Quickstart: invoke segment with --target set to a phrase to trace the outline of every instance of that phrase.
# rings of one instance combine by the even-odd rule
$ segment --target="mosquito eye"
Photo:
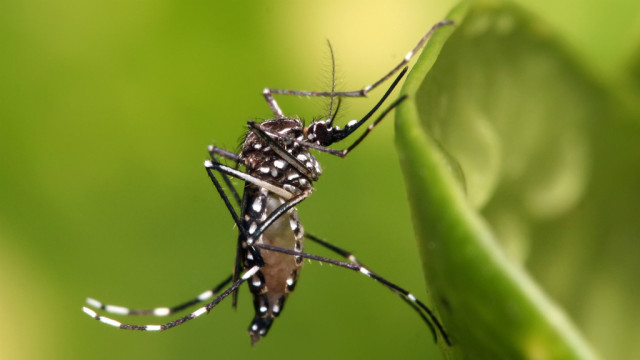
[[[327,146],[333,143],[330,131],[327,129],[326,124],[320,122],[314,124],[310,131],[310,134],[308,135],[308,139],[320,145]]]

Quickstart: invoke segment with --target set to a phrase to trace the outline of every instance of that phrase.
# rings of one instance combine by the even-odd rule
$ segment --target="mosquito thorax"
[[[241,156],[248,173],[263,180],[279,186],[293,194],[297,194],[303,191],[312,189],[311,179],[307,178],[290,163],[293,160],[285,159],[276,153],[270,144],[250,130],[246,136],[242,146]],[[321,174],[322,170],[317,160],[309,151],[307,147],[293,140],[304,141],[305,137],[303,124],[299,119],[291,118],[265,120],[259,126],[270,136],[271,140],[276,143],[290,154],[301,164],[313,174],[315,179]]]

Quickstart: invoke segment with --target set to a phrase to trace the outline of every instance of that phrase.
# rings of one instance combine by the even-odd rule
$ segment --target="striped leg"
[[[165,316],[178,312],[193,306],[201,302],[206,301],[215,296],[232,281],[231,280],[231,275],[215,287],[202,293],[193,299],[171,307],[158,307],[151,309],[132,309],[116,305],[104,304],[96,299],[90,298],[86,299],[87,304],[92,307],[109,313],[120,315],[142,315]]]
[[[217,161],[216,153],[234,161],[239,164],[240,157],[236,154],[220,148],[209,146],[209,152],[212,160],[204,163],[206,170],[220,197],[225,204],[237,227],[241,234],[243,239],[248,238],[248,231],[243,224],[230,200],[214,173],[213,170],[217,170],[221,175],[223,179],[232,193],[237,205],[241,207],[241,200],[229,177],[230,175],[228,172],[220,170],[221,163]],[[232,277],[234,281],[238,279],[243,267],[241,254],[242,248],[242,242],[239,237],[236,249],[236,257],[234,265],[234,271]],[[248,248],[256,264],[260,266],[264,266],[264,261],[258,251],[253,247]],[[236,309],[238,293],[235,289],[232,296],[232,308]],[[231,170],[249,177],[249,175],[234,169]]]
[[[254,266],[247,271],[235,282],[220,295],[211,302],[186,316],[168,323],[160,325],[141,325],[123,324],[113,319],[99,315],[93,310],[87,307],[83,307],[83,311],[94,319],[106,324],[126,330],[159,331],[166,330],[180,325],[186,322],[196,318],[210,311],[230,294],[236,290],[240,285],[252,277],[259,270],[259,266]]]
[[[332,244],[328,243],[328,242],[308,233],[305,233],[305,237],[316,243],[317,243],[326,248],[338,254],[347,259],[354,264],[364,266],[361,262],[358,261],[354,255],[350,252],[340,248]]]
[[[244,172],[235,169],[217,162],[206,160],[204,163],[204,165],[211,177],[212,175],[212,171],[215,170],[219,172],[253,184],[259,187],[264,188],[277,195],[285,199],[290,199],[294,196],[292,193],[268,182],[262,180],[252,176]]]
[[[332,244],[313,235],[306,233],[305,236],[312,241],[338,254],[347,259],[352,263],[366,268],[366,266],[358,260],[356,258],[352,253],[336,246]],[[401,299],[414,309],[427,325],[436,339],[436,334],[435,329],[432,323],[429,318],[422,309],[402,293],[399,293],[392,288],[390,288],[393,292],[400,296]]]
[[[318,261],[331,264],[359,272],[379,282],[386,287],[403,297],[408,303],[413,304],[426,313],[423,319],[435,326],[442,336],[447,345],[452,345],[443,327],[433,312],[421,301],[412,294],[406,290],[378,275],[362,265],[340,261],[311,254],[276,247],[264,244],[254,244],[255,247],[270,251],[274,251]],[[433,331],[436,342],[437,338],[435,331]],[[429,327],[433,330],[433,326]]]
[[[219,163],[216,154],[220,155],[227,159],[232,161],[238,165],[241,163],[241,159],[239,155],[222,148],[216,146],[210,145],[208,148],[209,153],[211,158],[214,163]],[[226,174],[221,172],[222,177],[228,188],[232,193],[237,205],[241,207],[241,199],[237,191],[231,182],[230,177]]]

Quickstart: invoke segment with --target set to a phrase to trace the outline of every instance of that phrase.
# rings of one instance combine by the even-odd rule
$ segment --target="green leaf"
[[[592,160],[594,123],[606,108],[608,99],[560,44],[552,39],[547,27],[512,5],[490,2],[459,5],[447,18],[457,23],[436,32],[408,77],[403,92],[409,98],[396,111],[396,141],[427,281],[444,324],[454,344],[451,348],[441,345],[449,358],[518,359],[593,359],[596,355],[565,314],[524,269],[533,247],[543,243],[546,229],[561,224],[553,233],[568,231],[584,232],[586,228],[566,226],[587,195],[591,172],[597,164]]]

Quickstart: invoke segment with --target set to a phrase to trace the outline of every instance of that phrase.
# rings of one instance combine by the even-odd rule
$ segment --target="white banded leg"
[[[224,149],[211,145],[208,148],[209,153],[213,163],[220,163],[217,158],[216,154],[223,156],[227,159],[231,160],[239,165],[241,160],[239,155]],[[226,174],[221,172],[223,179],[229,190],[232,194],[237,205],[241,207],[241,199],[238,193],[232,183],[230,177]],[[223,194],[221,193],[219,194],[223,197]],[[215,188],[218,188],[217,184]],[[208,174],[211,176],[213,174]],[[226,198],[226,193],[224,195]]]
[[[263,94],[273,114],[278,118],[284,118],[283,113],[272,94],[302,96],[325,97],[366,97],[369,92],[391,77],[408,63],[411,59],[425,44],[434,31],[443,26],[455,24],[451,21],[443,20],[432,26],[411,51],[409,51],[401,61],[390,71],[374,83],[359,90],[337,92],[333,91],[329,92],[307,91],[289,90],[284,89],[264,88]]]
[[[311,234],[305,233],[305,237],[318,244],[336,253],[349,260],[352,264],[358,265],[362,267],[368,268],[362,263],[350,252],[334,245]],[[415,304],[417,303],[413,301],[408,297],[403,294],[396,291],[392,288],[388,288],[393,292],[400,296],[401,299],[414,309],[427,325],[430,329],[435,339],[436,333],[434,326],[429,318],[421,308],[421,307]]]
[[[202,293],[190,300],[171,307],[158,307],[150,309],[132,309],[121,306],[109,304],[105,304],[93,298],[87,298],[86,303],[93,308],[117,315],[137,315],[144,316],[148,315],[159,316],[166,316],[189,308],[197,304],[208,300],[215,296],[225,287],[231,282],[231,275],[215,287]]]
[[[190,314],[179,319],[160,325],[146,325],[124,324],[116,320],[103,316],[99,315],[93,310],[87,307],[83,307],[83,311],[94,319],[111,326],[117,327],[121,329],[128,330],[157,331],[163,331],[175,327],[209,312],[225,298],[239,287],[243,283],[252,277],[261,268],[258,266],[254,266],[247,271],[235,282],[221,294],[212,301],[203,307],[199,308]]]
[[[442,325],[432,311],[421,301],[408,291],[378,275],[362,265],[340,261],[333,259],[287,249],[272,246],[264,244],[255,244],[254,246],[258,248],[270,251],[274,251],[318,261],[331,264],[359,272],[375,280],[403,297],[408,303],[412,303],[425,312],[429,319],[423,318],[428,322],[435,326],[448,346],[452,345]],[[430,326],[434,334],[436,342],[437,338],[434,328]]]
[[[305,237],[318,244],[340,255],[348,260],[352,263],[358,265],[363,266],[365,265],[358,261],[354,255],[350,252],[334,245],[311,234],[305,232]]]
[[[250,175],[246,173],[214,161],[207,160],[203,163],[205,167],[210,174],[212,170],[214,170],[239,179],[253,184],[257,186],[262,187],[279,196],[285,199],[291,199],[294,195],[290,192],[270,183],[257,178]]]

